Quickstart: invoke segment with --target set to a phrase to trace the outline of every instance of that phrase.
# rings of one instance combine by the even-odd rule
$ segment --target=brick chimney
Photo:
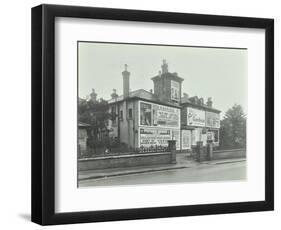
[[[97,93],[95,93],[95,89],[92,89],[92,93],[90,95],[91,100],[90,98],[90,100],[94,102],[98,101],[97,100]]]
[[[116,99],[118,96],[116,88],[115,90],[114,88],[112,93],[111,96],[112,99]]]
[[[161,65],[162,71],[163,74],[168,73],[168,65],[165,59],[163,61],[162,67]]]
[[[126,63],[125,65],[125,69],[122,73],[123,77],[123,97],[125,98],[129,97],[130,81],[130,72],[127,71],[127,69],[128,65]]]
[[[212,107],[213,102],[211,97],[208,97],[207,104],[208,107]]]

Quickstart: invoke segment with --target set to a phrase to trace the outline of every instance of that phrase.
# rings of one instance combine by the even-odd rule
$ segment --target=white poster
[[[179,101],[180,97],[180,86],[179,82],[178,82],[171,80],[171,100],[178,101]]]
[[[206,111],[206,126],[212,128],[220,128],[220,115],[219,113],[211,112]]]
[[[140,133],[139,137],[139,147],[148,147],[157,145],[158,146],[168,146],[168,140],[171,140],[171,130],[162,130],[150,128],[140,128],[139,133]]]
[[[187,125],[192,126],[197,126],[204,127],[205,125],[206,119],[205,115],[205,111],[203,110],[192,108],[188,107],[187,110]]]
[[[141,101],[139,106],[140,110],[140,118],[139,116],[140,122],[138,123],[142,126],[151,126],[156,127],[171,128],[175,128],[179,129],[180,127],[180,109],[173,107],[166,106],[147,102],[143,102]]]
[[[207,132],[207,140],[210,141],[214,141],[214,132]]]
[[[182,149],[190,149],[191,147],[191,131],[189,130],[182,130],[182,136],[181,140],[182,138],[181,145]]]
[[[176,149],[180,149],[180,135],[179,130],[162,129],[152,128],[140,128],[139,131],[139,147],[143,147],[160,146],[168,146],[168,140],[176,140]]]
[[[180,130],[172,130],[172,140],[176,140],[176,150],[180,150]]]

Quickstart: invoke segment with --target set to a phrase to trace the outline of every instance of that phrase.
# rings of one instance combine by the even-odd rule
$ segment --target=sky
[[[182,93],[187,93],[190,97],[193,96],[203,97],[206,103],[208,97],[212,97],[213,101],[213,107],[220,110],[224,113],[235,104],[241,104],[246,114],[247,112],[247,53],[247,49],[214,48],[200,47],[164,46],[129,44],[106,43],[86,42],[78,42],[78,65],[79,97],[86,98],[94,88],[99,98],[109,99],[113,89],[117,89],[117,94],[122,95],[123,90],[122,87],[123,81],[122,72],[126,63],[130,74],[130,90],[144,89],[148,91],[154,87],[151,78],[157,75],[165,58],[168,64],[169,72],[177,72],[179,77],[184,79],[182,86]]]

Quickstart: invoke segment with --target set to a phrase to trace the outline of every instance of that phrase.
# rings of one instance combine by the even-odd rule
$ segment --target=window
[[[129,119],[132,119],[132,108],[129,108]]]

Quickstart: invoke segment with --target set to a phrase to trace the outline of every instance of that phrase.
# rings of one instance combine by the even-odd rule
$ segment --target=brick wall
[[[131,167],[138,166],[147,166],[151,165],[168,164],[174,163],[174,158],[175,156],[170,152],[164,152],[166,153],[161,153],[139,154],[135,154],[116,156],[111,156],[99,157],[83,159],[79,159],[78,164],[78,169],[83,171],[84,170],[106,169],[111,168]]]
[[[246,149],[234,149],[230,150],[224,150],[214,151],[213,154],[213,158],[211,159],[215,160],[224,159],[241,158],[245,158],[246,156]]]

